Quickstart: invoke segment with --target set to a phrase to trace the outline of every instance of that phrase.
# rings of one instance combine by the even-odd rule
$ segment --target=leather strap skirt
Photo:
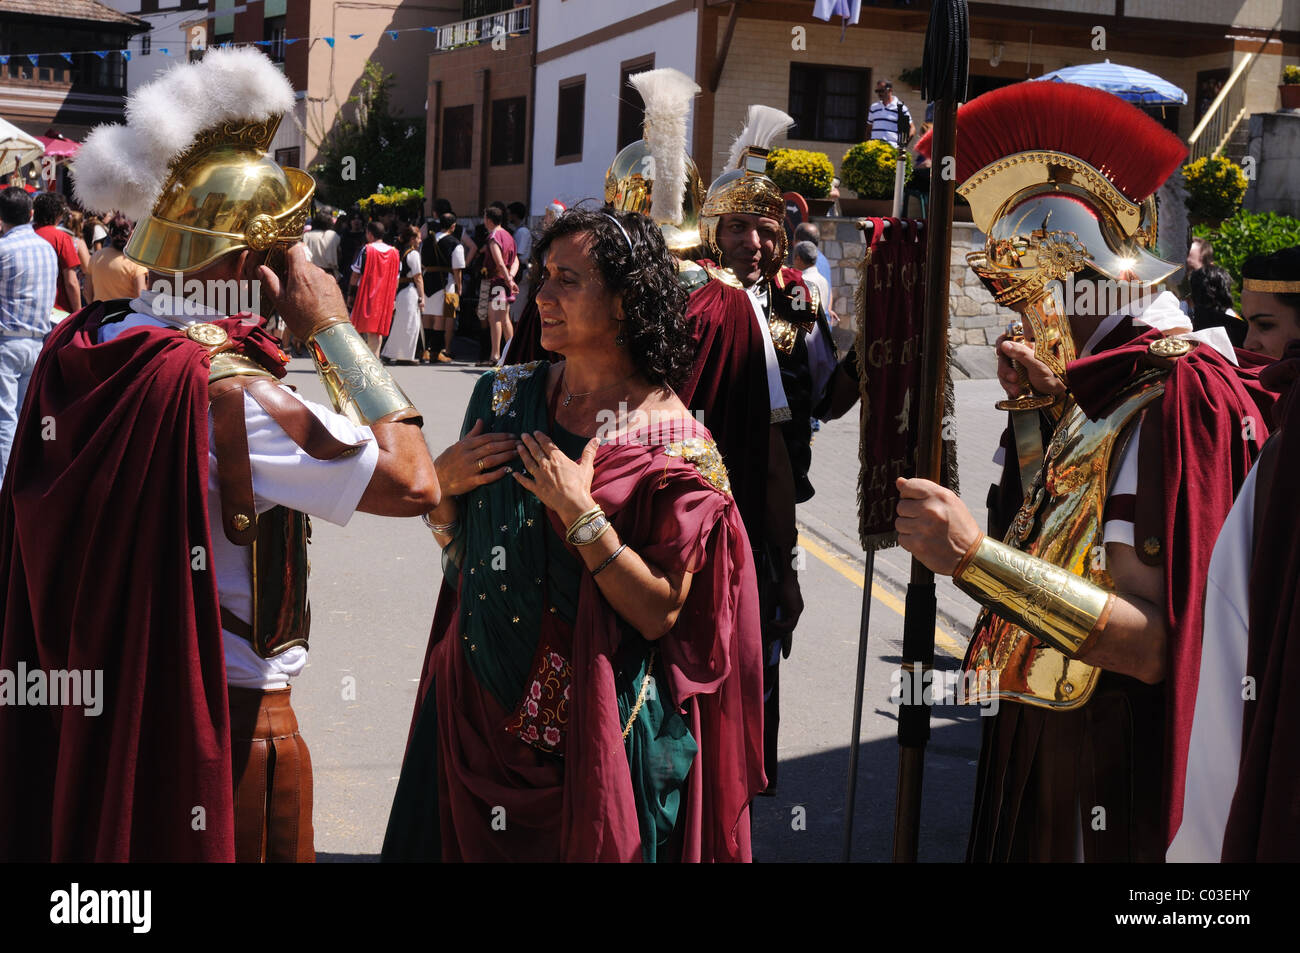
[[[309,750],[300,736],[297,721],[290,704],[290,688],[262,691],[229,687],[235,814],[236,862],[315,862],[312,822],[312,771]]]

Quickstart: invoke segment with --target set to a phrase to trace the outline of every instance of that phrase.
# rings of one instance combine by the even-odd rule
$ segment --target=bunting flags
[[[334,48],[335,42],[335,38],[331,36],[323,37],[323,38],[326,43],[330,48]]]

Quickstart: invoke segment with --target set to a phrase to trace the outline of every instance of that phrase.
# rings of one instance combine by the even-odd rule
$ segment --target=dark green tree
[[[318,182],[317,194],[322,201],[344,209],[377,191],[380,186],[417,187],[424,181],[425,127],[422,120],[390,115],[390,92],[395,78],[374,61],[367,61],[357,94],[349,98],[334,126],[322,141],[317,162],[309,169]]]

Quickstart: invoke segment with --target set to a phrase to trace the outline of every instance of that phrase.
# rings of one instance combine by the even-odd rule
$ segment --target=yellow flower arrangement
[[[1231,216],[1241,204],[1248,187],[1248,179],[1240,166],[1223,156],[1205,156],[1183,167],[1182,171],[1188,194],[1186,206],[1192,217],[1213,220],[1222,220]]]
[[[873,139],[853,146],[845,155],[841,163],[841,181],[849,188],[853,189],[860,198],[875,199],[889,198],[893,195],[898,149],[884,140]],[[911,177],[912,167],[912,157],[910,151],[904,150],[906,169],[905,181]]]
[[[380,191],[358,201],[359,208],[367,210],[373,206],[390,207],[400,206],[415,202],[423,202],[424,192],[422,187],[410,188],[399,188],[391,186],[383,186]]]
[[[834,168],[827,153],[799,149],[779,148],[769,153],[766,170],[767,174],[783,192],[797,192],[806,198],[817,199],[828,196],[834,176]]]

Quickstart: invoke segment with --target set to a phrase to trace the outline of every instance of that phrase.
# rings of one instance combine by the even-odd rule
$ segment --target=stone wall
[[[973,224],[957,222],[953,227],[953,246],[949,277],[950,315],[950,338],[954,344],[992,345],[1011,317],[1010,312],[997,306],[990,295],[965,262],[965,256],[970,251],[984,248],[984,236]],[[866,248],[866,239],[853,218],[814,218],[821,231],[821,250],[828,260],[834,312],[841,318],[836,339],[845,344],[854,330],[853,294],[857,283],[857,269]]]
[[[1300,113],[1289,111],[1252,115],[1249,119],[1250,155],[1255,159],[1257,174],[1246,195],[1244,207],[1257,212],[1271,211],[1293,217],[1300,217]]]

